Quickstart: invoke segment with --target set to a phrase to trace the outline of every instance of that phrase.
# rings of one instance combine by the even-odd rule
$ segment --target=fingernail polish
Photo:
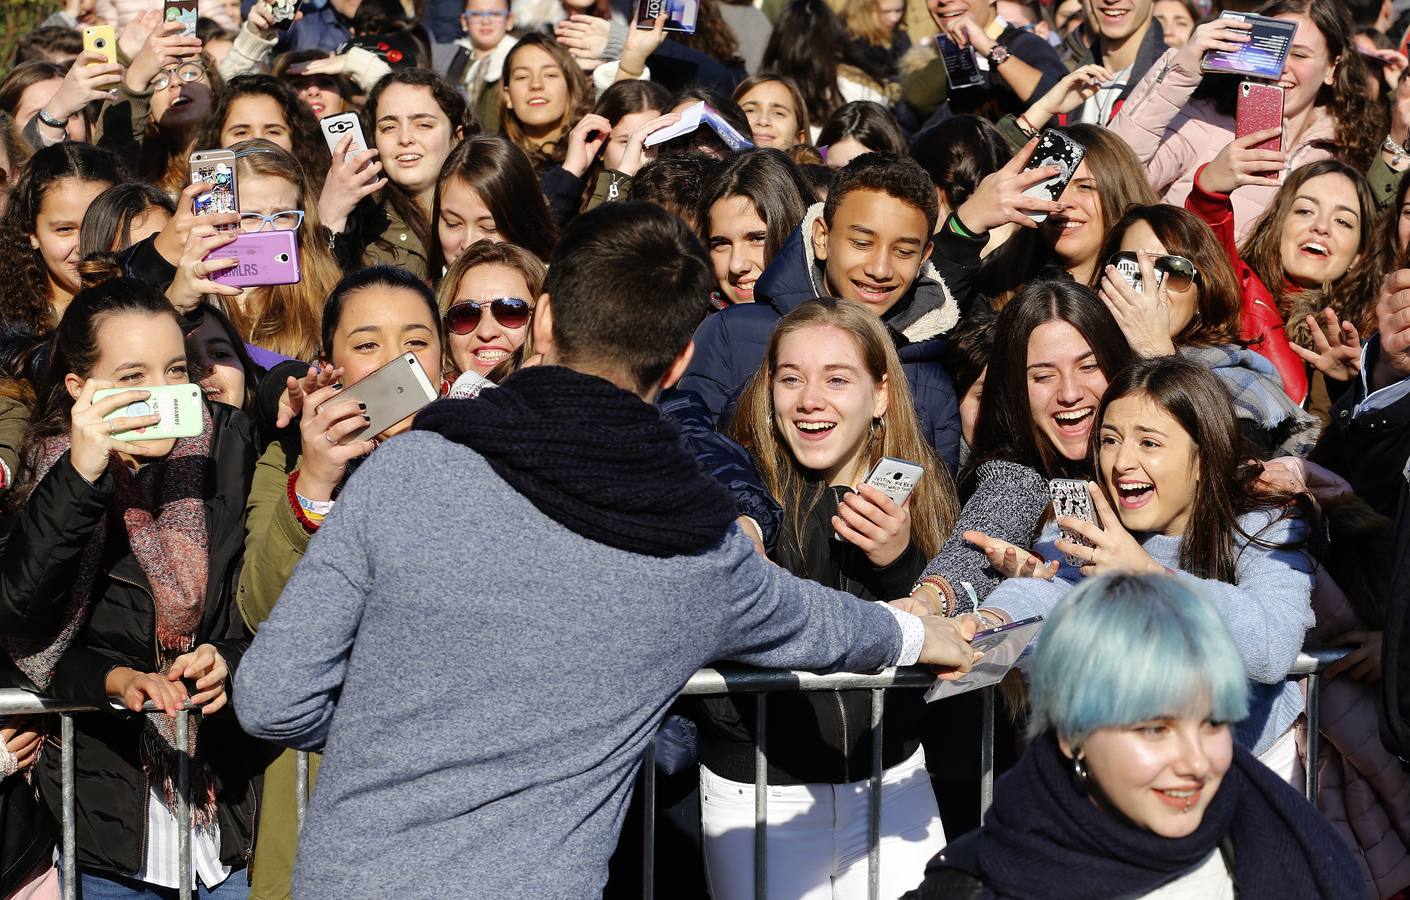
[[[341,390],[343,386],[341,383],[335,383],[331,386],[336,390]]]
[[[365,411],[367,407],[365,403],[363,403],[359,402],[358,405],[359,409]]]

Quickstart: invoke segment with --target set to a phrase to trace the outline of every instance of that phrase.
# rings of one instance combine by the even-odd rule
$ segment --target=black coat
[[[0,524],[0,630],[37,637],[53,633],[78,569],[78,562],[95,526],[109,506],[114,487],[111,473],[90,486],[69,463],[66,454],[36,486],[22,509]],[[130,877],[143,865],[148,784],[138,752],[144,718],[125,711],[82,714],[75,717],[77,844],[80,867]],[[58,662],[48,694],[108,709],[105,675],[119,665],[150,672],[157,669],[155,611],[148,583],[120,528],[109,532],[88,621]],[[209,547],[207,599],[195,642],[214,644],[230,668],[229,686],[249,639],[234,599],[244,544],[244,510],[256,459],[255,429],[242,413],[222,405],[211,406],[213,434],[205,500]],[[267,752],[240,730],[231,707],[200,723],[197,760],[209,765],[216,792],[223,863],[242,868],[251,852],[254,833],[256,778]],[[62,815],[58,745],[49,742],[36,768],[35,780],[55,822]]]

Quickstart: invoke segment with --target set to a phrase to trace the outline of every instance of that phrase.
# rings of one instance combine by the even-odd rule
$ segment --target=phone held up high
[[[94,53],[104,55],[108,63],[113,64],[117,63],[117,45],[114,26],[110,25],[95,25],[84,28],[82,33],[83,49],[85,53]]]
[[[319,124],[329,148],[330,153],[335,153],[339,144],[344,137],[351,135],[351,142],[344,156],[345,160],[354,154],[368,149],[358,112],[345,112],[321,118]]]
[[[1086,481],[1079,479],[1052,479],[1049,484],[1050,494],[1054,516],[1081,519],[1096,525],[1100,525]],[[1060,534],[1063,540],[1086,547],[1094,547],[1092,543],[1076,532],[1066,528],[1060,528]],[[1071,566],[1080,567],[1090,564],[1090,559],[1064,554],[1065,561]]]
[[[164,10],[163,21],[167,23],[175,21],[181,22],[184,28],[178,34],[187,37],[194,37],[196,33],[198,14],[198,0],[164,0]]]
[[[201,182],[211,185],[210,190],[196,197],[193,204],[194,212],[197,216],[224,213],[239,213],[239,207],[235,168],[236,153],[227,149],[195,151],[189,158],[192,182]],[[221,226],[223,231],[238,228],[237,224]]]
[[[1260,82],[1242,81],[1239,86],[1237,100],[1235,137],[1239,138],[1258,132],[1283,127],[1284,92],[1282,86]],[[1281,135],[1255,145],[1251,149],[1276,151],[1281,149]]]
[[[319,413],[326,406],[358,401],[365,404],[365,413],[369,421],[365,427],[343,439],[340,445],[370,439],[417,412],[437,398],[437,391],[414,353],[406,352],[357,382],[343,389],[330,400],[318,408]]]
[[[1085,157],[1085,147],[1061,132],[1046,128],[1040,135],[1038,143],[1024,168],[1027,171],[1047,166],[1056,166],[1060,169],[1057,174],[1027,189],[1023,194],[1034,198],[1056,201],[1061,197]],[[1046,220],[1047,213],[1028,213],[1029,217],[1040,223]]]
[[[303,0],[270,0],[271,12],[276,28],[281,31],[287,31],[294,21]]]

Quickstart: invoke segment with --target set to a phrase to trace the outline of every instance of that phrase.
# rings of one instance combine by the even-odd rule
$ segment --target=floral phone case
[[[1052,479],[1049,484],[1050,496],[1055,517],[1062,516],[1081,519],[1095,524],[1099,524],[1087,486],[1087,482],[1077,479]],[[1066,528],[1060,528],[1061,539],[1086,547],[1095,546],[1084,537]],[[1068,565],[1079,567],[1089,564],[1091,559],[1064,554],[1064,558]]]

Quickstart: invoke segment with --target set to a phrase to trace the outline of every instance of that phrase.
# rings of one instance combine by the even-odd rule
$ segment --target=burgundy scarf
[[[204,485],[211,446],[210,410],[203,409],[203,431],[195,437],[178,439],[168,457],[132,472],[114,456],[107,466],[116,486],[109,508],[94,529],[80,557],[77,575],[55,635],[47,639],[22,639],[5,636],[0,641],[17,666],[42,691],[49,687],[58,661],[87,622],[110,528],[120,520],[130,549],[148,582],[154,602],[159,673],[168,672],[174,659],[192,649],[204,609],[209,561]],[[145,774],[162,780],[169,808],[176,809],[175,777],[178,748],[174,719],[159,712],[147,713],[142,740],[142,757]],[[37,480],[43,478],[71,446],[68,433],[40,440],[32,458]],[[202,766],[192,768],[193,806],[202,824],[214,820],[214,792]],[[194,757],[199,717],[189,719],[187,752]]]

